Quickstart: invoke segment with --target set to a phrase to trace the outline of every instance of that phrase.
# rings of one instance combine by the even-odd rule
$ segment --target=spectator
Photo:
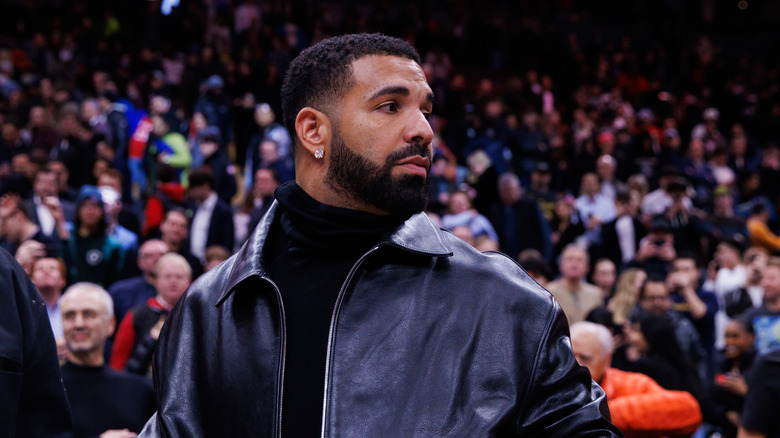
[[[538,162],[530,173],[530,186],[525,194],[526,198],[530,199],[536,202],[546,220],[551,221],[554,217],[556,205],[558,200],[556,194],[551,187],[552,177],[549,164],[545,162]]]
[[[711,412],[705,412],[705,420],[719,428],[725,438],[735,438],[740,424],[745,399],[748,389],[747,382],[750,378],[750,373],[756,354],[754,346],[755,340],[752,324],[743,320],[731,319],[727,325],[725,340],[725,348],[722,353],[722,358],[717,364],[715,377],[710,384]]]
[[[627,268],[622,272],[618,278],[614,294],[607,304],[607,310],[612,311],[614,324],[621,326],[628,321],[635,308],[639,298],[639,292],[647,278],[647,274],[639,268]]]
[[[57,190],[58,185],[56,174],[48,169],[41,169],[35,175],[32,198],[26,201],[30,213],[30,217],[36,225],[40,226],[42,233],[50,236],[54,236],[56,232],[54,219],[52,213],[46,204],[45,200],[49,197],[58,197]],[[76,214],[76,206],[72,203],[66,200],[58,198],[58,201],[63,210],[64,219],[69,222],[74,221]]]
[[[761,285],[763,274],[769,260],[769,255],[765,250],[757,248],[750,248],[745,253],[743,257],[743,264],[746,270],[746,277],[744,285],[733,292],[729,292],[724,296],[725,310],[729,318],[735,318],[752,309],[760,307],[763,295],[763,289]]]
[[[219,198],[214,189],[213,175],[209,169],[204,167],[193,170],[190,176],[190,181],[188,207],[192,212],[192,220],[189,233],[190,252],[203,263],[205,259],[205,251],[208,246],[217,245],[227,248],[233,248],[234,240],[234,233],[232,212],[229,205],[223,200]]]
[[[193,278],[196,278],[204,271],[200,260],[191,253],[188,239],[189,233],[189,221],[185,213],[182,210],[176,209],[168,212],[160,226],[160,239],[169,247],[170,251],[182,255],[188,262],[191,268],[193,274]]]
[[[253,178],[261,163],[261,151],[260,144],[265,140],[271,140],[275,142],[277,147],[276,154],[281,158],[286,159],[292,157],[292,142],[289,134],[286,128],[280,124],[276,122],[276,114],[270,105],[266,103],[260,103],[255,107],[254,118],[258,126],[258,132],[252,138],[247,149],[246,158],[244,166],[244,170],[245,190],[249,190],[254,182]],[[287,178],[287,175],[283,175],[282,178]]]
[[[694,325],[697,331],[707,355],[708,361],[711,362],[714,356],[715,320],[715,315],[718,309],[718,300],[713,292],[704,288],[701,284],[701,268],[695,255],[690,253],[681,253],[673,260],[670,274],[666,277],[667,288],[671,292],[672,308],[681,314]]]
[[[236,236],[235,241],[235,246],[239,246],[244,243],[273,203],[274,201],[274,192],[279,186],[279,182],[273,169],[262,168],[255,171],[255,182],[251,191],[246,194],[246,197],[241,209],[234,214],[234,227]]]
[[[551,223],[552,234],[550,238],[553,245],[553,250],[555,258],[559,257],[564,248],[573,243],[586,231],[578,212],[574,210],[572,197],[564,197],[557,202],[555,211],[555,215]]]
[[[600,289],[584,280],[589,264],[587,252],[582,248],[571,243],[561,252],[560,264],[561,278],[548,284],[547,288],[558,302],[566,315],[570,325],[583,320],[590,311],[602,305],[603,301]]]
[[[728,318],[726,314],[725,297],[737,290],[745,283],[746,277],[746,272],[745,268],[741,263],[741,247],[736,241],[730,240],[725,240],[717,245],[713,260],[708,268],[708,280],[715,282],[705,285],[709,289],[713,289],[718,299],[719,308],[715,318],[715,336],[716,348],[723,349],[723,344],[725,328]]]
[[[669,272],[669,265],[676,256],[674,241],[674,236],[671,232],[671,226],[667,218],[662,215],[656,215],[652,220],[649,226],[648,233],[645,237],[640,240],[636,258],[628,265],[640,267],[649,274],[653,274],[664,276]]]
[[[504,173],[499,177],[498,186],[500,203],[492,206],[490,210],[489,220],[495,228],[498,234],[499,249],[512,257],[516,257],[523,251],[527,249],[534,249],[538,251],[547,259],[552,259],[552,245],[549,239],[549,226],[535,202],[531,200],[524,198],[519,178],[514,173]],[[446,214],[442,219],[447,218]]]
[[[469,229],[472,238],[476,239],[483,235],[494,241],[498,241],[498,236],[489,220],[472,207],[472,202],[466,192],[456,192],[451,196],[448,211],[441,219],[442,227],[452,231],[459,227],[465,227]]]
[[[125,202],[125,197],[123,190],[123,179],[121,173],[115,169],[109,169],[98,175],[97,186],[101,190],[106,187],[113,189],[117,194],[114,208],[119,210],[114,212],[116,223],[136,235],[136,237],[140,236],[141,229],[138,214],[135,209]]]
[[[217,266],[221,263],[229,258],[231,254],[226,248],[216,245],[215,246],[211,246],[206,249],[205,257],[204,272],[209,270]]]
[[[612,297],[616,281],[616,268],[614,263],[608,259],[598,259],[594,265],[591,275],[592,283],[600,289],[602,297],[605,303]]]
[[[160,258],[169,251],[168,245],[160,239],[150,239],[142,244],[138,252],[137,265],[141,273],[140,275],[116,282],[108,289],[113,302],[114,314],[118,320],[122,320],[128,310],[141,305],[157,294],[154,285],[154,269]]]
[[[14,255],[18,261],[28,273],[32,263],[37,259],[46,255],[56,257],[60,254],[59,241],[55,237],[44,234],[38,226],[32,222],[25,203],[20,201],[17,195],[5,194],[0,199],[0,245],[10,253]]]
[[[678,311],[673,309],[671,295],[664,278],[649,275],[639,292],[639,298],[638,302],[640,313],[656,315],[661,315],[668,319],[671,324],[677,343],[688,360],[694,365],[699,378],[703,381],[710,375],[708,358],[704,349],[699,335],[691,322]]]
[[[749,233],[745,221],[736,217],[733,204],[734,198],[729,188],[721,185],[715,188],[713,192],[713,198],[714,208],[712,213],[703,224],[708,236],[709,247],[714,248],[719,242],[729,238],[735,240],[745,247],[752,238]],[[751,224],[748,220],[747,225]]]
[[[105,364],[103,353],[107,338],[114,332],[115,323],[110,296],[99,286],[89,283],[77,283],[69,288],[63,297],[61,309],[66,341],[68,348],[68,357],[62,368],[63,380],[73,412],[76,438],[87,438],[97,436],[132,437],[142,429],[147,419],[154,413],[155,407],[152,385],[150,381],[141,377],[114,371]]]
[[[608,222],[614,219],[616,215],[614,201],[600,194],[600,183],[598,177],[595,173],[587,173],[583,175],[581,185],[581,196],[576,199],[574,204],[588,231],[592,236],[590,242],[597,242],[596,236],[600,230],[601,224]]]
[[[588,368],[594,381],[600,384],[606,393],[612,421],[624,434],[627,438],[636,437],[690,436],[695,431],[701,422],[702,416],[698,403],[692,395],[686,392],[665,390],[649,377],[643,374],[623,371],[610,367],[613,347],[612,335],[606,327],[591,322],[583,321],[571,325],[571,341],[575,356],[580,364]]]
[[[235,167],[229,161],[226,152],[219,147],[219,135],[214,128],[210,127],[203,130],[199,135],[198,147],[203,160],[203,167],[210,169],[213,179],[213,188],[221,200],[229,204],[237,190],[235,176]]]
[[[641,242],[646,234],[645,227],[638,216],[638,198],[633,194],[620,189],[615,198],[616,218],[602,225],[601,229],[600,244],[593,249],[595,253],[610,260],[616,267],[622,267],[635,258]]]
[[[768,225],[769,217],[769,213],[765,205],[760,202],[756,202],[751,209],[750,215],[747,220],[746,224],[753,246],[763,249],[774,255],[780,254],[780,237],[771,231]]]
[[[773,257],[767,265],[764,271],[761,283],[764,290],[763,303],[759,308],[750,311],[746,313],[745,318],[752,323],[756,336],[756,348],[759,354],[764,354],[775,348],[780,347],[780,261]]]
[[[91,282],[107,287],[121,278],[125,259],[125,254],[119,243],[112,237],[107,234],[107,222],[101,194],[95,186],[82,186],[77,202],[77,215],[72,232],[65,227],[61,206],[53,205],[52,210],[56,212],[55,222],[61,242],[65,262],[68,269],[68,284],[85,281]]]
[[[60,311],[62,294],[65,287],[66,269],[63,259],[50,257],[46,257],[37,260],[33,264],[30,271],[30,278],[40,293],[44,300],[57,347],[60,359],[64,358],[67,351],[64,341],[64,336],[62,319]]]
[[[147,375],[150,370],[152,354],[161,330],[167,315],[183,294],[192,281],[192,273],[188,262],[180,255],[173,253],[169,253],[162,256],[155,267],[155,287],[157,295],[149,299],[142,305],[130,310],[125,316],[119,326],[115,339],[110,361],[110,366],[116,370],[126,370],[135,374]]]

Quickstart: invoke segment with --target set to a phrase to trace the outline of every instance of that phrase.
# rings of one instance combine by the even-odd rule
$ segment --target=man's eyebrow
[[[373,100],[386,95],[396,95],[409,96],[411,93],[408,87],[398,85],[392,85],[383,88],[374,93],[368,100]],[[426,102],[433,102],[434,98],[433,92],[426,95]]]

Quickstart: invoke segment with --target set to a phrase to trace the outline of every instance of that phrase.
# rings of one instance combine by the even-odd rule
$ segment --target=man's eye
[[[398,111],[398,107],[397,103],[393,102],[389,102],[380,106],[380,109],[386,112],[394,113]]]

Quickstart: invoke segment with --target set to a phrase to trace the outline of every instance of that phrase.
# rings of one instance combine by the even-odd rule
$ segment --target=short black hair
[[[351,66],[353,61],[367,56],[378,55],[386,55],[407,58],[421,65],[421,60],[417,51],[406,41],[378,33],[362,33],[342,35],[326,39],[303,51],[291,63],[284,80],[282,88],[282,109],[284,124],[293,138],[294,145],[299,144],[293,127],[298,113],[303,107],[311,107],[327,113],[329,104],[338,100],[352,84],[353,80]]]
[[[212,172],[209,167],[204,166],[200,166],[200,167],[193,169],[188,178],[190,188],[206,185],[213,189],[214,187],[214,180]]]

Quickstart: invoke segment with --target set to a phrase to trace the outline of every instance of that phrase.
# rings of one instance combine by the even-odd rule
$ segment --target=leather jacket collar
[[[266,277],[266,272],[262,258],[263,248],[271,225],[277,213],[278,203],[274,202],[247,241],[240,249],[235,256],[234,266],[229,274],[225,287],[216,304],[218,308],[235,290],[238,285],[250,277]],[[378,243],[378,245],[391,245],[413,253],[431,256],[448,257],[453,255],[451,248],[446,244],[440,235],[441,231],[428,217],[425,213],[418,213],[408,219],[385,240]]]

